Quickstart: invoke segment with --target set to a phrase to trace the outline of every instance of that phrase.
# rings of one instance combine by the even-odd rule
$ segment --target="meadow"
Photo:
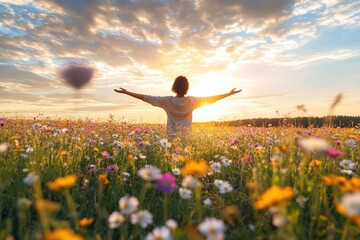
[[[0,120],[0,239],[180,239],[355,239],[360,236],[360,201],[359,152],[360,132],[357,126],[350,128],[299,128],[285,124],[277,127],[266,126],[262,127],[242,126],[236,127],[216,126],[209,123],[194,125],[192,135],[185,138],[174,136],[166,138],[164,125],[136,124],[116,121],[112,119],[103,122],[90,120],[65,120],[4,118]]]

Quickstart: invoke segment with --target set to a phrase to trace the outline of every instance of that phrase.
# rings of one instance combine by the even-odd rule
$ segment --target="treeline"
[[[262,118],[248,119],[238,120],[223,122],[219,122],[215,123],[216,125],[237,126],[254,126],[259,127],[280,126],[292,126],[308,128],[309,127],[322,127],[326,126],[337,127],[343,127],[347,128],[352,127],[360,127],[360,116],[326,116],[324,117],[307,117],[285,118]]]

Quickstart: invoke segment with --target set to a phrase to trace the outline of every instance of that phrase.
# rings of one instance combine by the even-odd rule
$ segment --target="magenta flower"
[[[5,124],[5,121],[4,120],[0,120],[0,125],[2,128]]]
[[[336,157],[341,156],[344,154],[340,151],[332,148],[329,148],[325,150],[324,153],[329,156],[332,157]]]
[[[157,180],[156,185],[156,189],[162,192],[167,193],[172,193],[176,188],[177,187],[176,182],[176,178],[169,172],[160,175]]]

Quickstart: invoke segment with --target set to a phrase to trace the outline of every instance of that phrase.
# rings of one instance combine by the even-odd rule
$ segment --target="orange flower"
[[[47,185],[51,190],[57,191],[69,188],[75,185],[77,177],[74,175],[67,175],[69,176],[61,177],[60,177],[56,179],[52,182],[48,182]]]
[[[43,199],[37,199],[35,202],[35,207],[36,207],[38,211],[44,211],[50,213],[54,213],[59,211],[61,206],[60,205],[59,203],[50,201]]]
[[[309,163],[309,167],[312,168],[316,166],[319,166],[323,163],[319,160],[315,160],[317,159],[313,160]]]
[[[19,136],[17,135],[15,135],[10,138],[13,140],[18,140],[19,138]]]
[[[283,187],[275,185],[276,186],[273,186],[269,189],[264,192],[260,198],[253,206],[257,209],[263,209],[268,208],[278,203],[291,198],[295,195],[295,192],[293,188],[289,187]]]
[[[133,161],[135,159],[133,155],[128,155],[128,159],[129,161]]]
[[[102,182],[106,185],[110,183],[110,181],[108,180],[106,175],[104,174],[100,174],[98,177],[98,181],[101,182]]]
[[[210,168],[206,161],[204,159],[198,160],[200,161],[192,160],[188,161],[184,167],[182,168],[181,172],[183,176],[192,175],[198,175],[200,176],[204,175],[210,171]]]
[[[61,150],[59,153],[60,156],[64,156],[68,155],[67,151],[65,151]]]
[[[46,233],[44,237],[44,240],[83,240],[84,238],[80,235],[73,233],[72,230],[68,229],[56,229],[52,231]]]
[[[83,219],[79,220],[79,225],[83,227],[86,226],[87,226],[93,223],[94,219],[92,218],[81,218]]]
[[[99,148],[95,147],[94,146],[93,151],[98,152],[99,152]]]

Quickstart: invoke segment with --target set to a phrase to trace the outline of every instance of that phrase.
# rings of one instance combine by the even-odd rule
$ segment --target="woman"
[[[176,97],[172,96],[166,96],[162,97],[146,95],[136,93],[128,91],[124,88],[114,89],[114,91],[119,93],[126,94],[130,96],[144,101],[154,106],[161,107],[166,111],[167,117],[167,134],[171,133],[175,133],[182,129],[186,131],[191,130],[192,118],[192,111],[196,109],[205,105],[213,103],[219,100],[237,93],[243,91],[234,89],[227,93],[213,96],[205,97],[198,97],[186,96],[189,86],[187,78],[183,76],[178,76],[175,80],[172,87],[172,91],[176,93]]]

